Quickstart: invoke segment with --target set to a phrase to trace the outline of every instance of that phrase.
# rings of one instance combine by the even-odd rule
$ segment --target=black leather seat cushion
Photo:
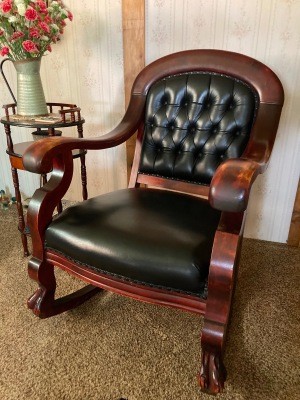
[[[205,296],[205,287],[207,278],[214,235],[220,218],[220,213],[212,208],[205,200],[187,195],[163,190],[143,189],[122,190],[93,198],[67,209],[52,222],[46,232],[46,247],[61,253],[68,257],[81,263],[94,270],[133,282],[176,291],[195,294],[201,297]]]

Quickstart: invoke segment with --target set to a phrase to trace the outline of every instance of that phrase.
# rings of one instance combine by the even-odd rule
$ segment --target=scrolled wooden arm
[[[145,103],[145,97],[141,96],[133,95],[124,117],[117,127],[110,132],[102,136],[86,139],[87,138],[55,137],[50,137],[34,143],[27,149],[23,156],[23,162],[25,169],[31,172],[40,174],[50,172],[52,169],[53,158],[59,154],[70,152],[74,149],[83,149],[92,150],[109,148],[121,144],[134,134],[138,128],[142,120]]]
[[[244,153],[240,159],[230,159],[221,164],[217,170],[211,182],[209,195],[209,199],[211,206],[222,211],[233,212],[241,212],[246,210],[252,185],[258,174],[263,173],[267,166],[274,143],[280,117],[282,107],[283,95],[282,91],[281,96],[282,98],[280,104],[261,103],[259,109],[256,120],[253,127],[251,137],[247,147]],[[272,114],[272,118],[268,117]]]
[[[252,185],[258,174],[262,172],[262,166],[255,161],[247,159],[229,159],[219,166],[211,182],[209,195],[209,199],[211,206],[222,211],[233,212],[241,212],[246,210]]]

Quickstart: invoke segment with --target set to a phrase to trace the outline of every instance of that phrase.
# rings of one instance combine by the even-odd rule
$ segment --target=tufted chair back
[[[258,96],[250,86],[238,79],[221,74],[206,72],[189,72],[166,77],[154,83],[148,93],[147,97],[144,134],[139,169],[140,173],[166,178],[205,185],[209,185],[216,170],[223,161],[230,158],[240,158],[247,145],[255,116],[255,112],[258,102]]]

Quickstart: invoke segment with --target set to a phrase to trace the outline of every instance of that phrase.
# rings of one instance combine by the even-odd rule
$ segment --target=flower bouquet
[[[2,0],[0,3],[0,52],[1,56],[6,56],[14,61],[41,57],[46,51],[51,52],[51,44],[56,42],[60,39],[60,35],[63,34],[66,23],[66,18],[72,21],[73,16],[61,0],[54,1],[32,0]]]
[[[40,71],[41,57],[47,52],[51,52],[51,44],[56,43],[60,38],[64,31],[67,18],[72,22],[73,17],[72,13],[67,9],[62,0],[51,1],[37,0],[0,0],[0,55],[9,57],[2,61],[0,65],[1,72],[4,78],[9,90],[17,104],[18,115],[25,118],[35,116],[48,115],[48,111],[40,76]],[[3,64],[7,59],[13,62],[15,68],[17,73],[17,100],[16,100],[6,79],[2,69]]]

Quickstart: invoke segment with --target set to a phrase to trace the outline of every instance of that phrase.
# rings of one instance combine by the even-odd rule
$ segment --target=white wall
[[[286,242],[300,169],[300,23],[300,0],[146,0],[146,63],[166,54],[184,49],[201,48],[216,48],[241,52],[256,58],[270,66],[279,75],[285,89],[286,99],[277,139],[268,172],[256,182],[251,198],[250,207],[246,228],[246,236],[275,241]],[[69,23],[61,42],[53,46],[53,53],[43,59],[42,75],[46,96],[49,101],[74,102],[82,108],[82,114],[86,119],[84,134],[88,137],[105,133],[118,123],[124,111],[123,66],[121,16],[121,0],[85,0],[77,1],[65,0],[74,14],[74,21]],[[90,196],[126,186],[126,167],[124,145],[117,149],[99,152],[90,152],[87,157],[88,187]],[[0,187],[12,188],[9,165],[5,150],[6,146],[3,127],[0,126]],[[26,196],[31,195],[38,183],[36,177],[28,173],[21,173],[21,187]],[[79,164],[77,159],[73,185],[67,196],[71,199],[79,199],[81,195]],[[12,102],[0,78],[0,104]],[[15,141],[30,140],[30,134],[15,128],[14,135]],[[15,72],[10,68],[8,75],[11,81],[15,79]]]
[[[77,1],[65,0],[65,4],[69,6],[74,15],[73,23],[69,22],[61,41],[52,46],[53,52],[42,59],[42,80],[47,101],[58,102],[74,103],[81,107],[83,116],[86,121],[84,128],[84,137],[90,137],[106,133],[118,123],[124,112],[124,91],[123,68],[121,1],[99,0],[85,0]],[[121,146],[117,148],[99,152],[89,152],[87,156],[88,189],[89,197],[126,186],[126,176],[125,147]],[[13,192],[12,182],[8,159],[5,153],[6,145],[4,130],[1,124],[0,131],[0,189],[4,187]],[[20,172],[21,190],[25,197],[30,196],[38,186],[38,177],[26,172]],[[79,167],[81,163],[76,159],[73,184],[66,197],[73,200],[81,198],[81,188]],[[13,128],[13,138],[14,142],[31,140],[31,133],[19,128]],[[0,104],[6,104],[12,101],[2,79],[0,77]],[[16,83],[16,75],[12,67],[5,67],[10,82]],[[74,129],[65,130],[64,135],[77,135]]]
[[[300,170],[300,25],[300,1],[295,0],[146,0],[146,59],[147,63],[167,54],[185,49],[204,48],[224,49],[243,53],[258,59],[272,68],[282,81],[285,91],[285,104],[276,142],[269,167],[266,173],[257,180],[252,193],[246,227],[245,236],[267,240],[285,242],[287,238]]]

